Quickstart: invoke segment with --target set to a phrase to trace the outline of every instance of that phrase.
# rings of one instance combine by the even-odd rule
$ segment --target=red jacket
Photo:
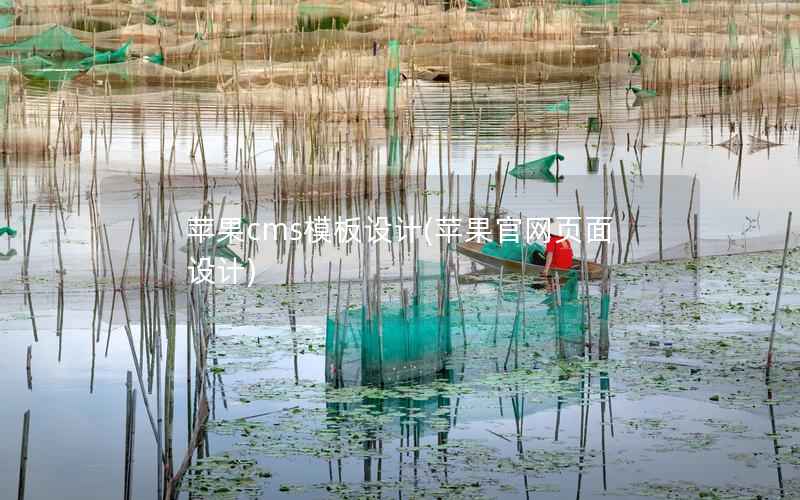
[[[546,253],[553,253],[551,268],[556,269],[567,269],[571,268],[573,261],[573,254],[571,245],[568,239],[562,239],[562,236],[551,234],[548,242],[546,246]]]

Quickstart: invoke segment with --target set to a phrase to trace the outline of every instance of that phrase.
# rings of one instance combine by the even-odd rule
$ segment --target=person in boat
[[[550,229],[549,240],[546,246],[545,253],[545,266],[542,272],[542,276],[548,277],[551,269],[556,270],[567,270],[571,268],[573,261],[573,251],[569,240],[560,235],[560,229],[555,219],[550,218]]]

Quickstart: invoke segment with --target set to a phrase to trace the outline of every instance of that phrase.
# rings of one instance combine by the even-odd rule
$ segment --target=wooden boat
[[[457,248],[458,252],[479,262],[485,265],[498,269],[502,267],[505,272],[521,273],[522,269],[521,262],[513,260],[503,259],[487,255],[481,252],[483,244],[475,242],[461,243]],[[587,261],[588,278],[591,280],[601,279],[603,270],[602,266],[594,262]],[[544,266],[530,263],[525,263],[525,275],[539,275],[544,270]],[[580,272],[581,261],[578,259],[573,259],[572,269]]]

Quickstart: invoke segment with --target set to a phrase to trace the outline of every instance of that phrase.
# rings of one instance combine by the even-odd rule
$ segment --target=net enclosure
[[[448,300],[442,300],[440,305],[436,297],[448,295],[438,293],[447,287],[444,265],[425,263],[419,263],[415,287],[417,292],[412,298],[393,305],[384,305],[378,310],[361,307],[354,308],[344,307],[327,318],[326,337],[326,381],[338,387],[354,385],[380,385],[405,382],[424,378],[442,372],[445,367],[445,360],[452,348],[451,327],[458,320],[457,307]]]

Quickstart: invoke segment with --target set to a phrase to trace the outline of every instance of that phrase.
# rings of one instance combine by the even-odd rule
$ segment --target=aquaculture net
[[[372,311],[370,316],[364,307],[348,308],[343,303],[338,315],[334,313],[327,318],[326,341],[326,381],[338,387],[363,384],[370,385],[381,385],[416,380],[432,376],[443,371],[446,357],[451,353],[451,325],[458,321],[458,307],[445,299],[442,306],[438,304],[439,290],[446,288],[445,267],[438,264],[418,263],[417,294],[407,304],[399,303],[381,306],[380,311]]]
[[[94,49],[82,41],[62,26],[58,25],[54,25],[44,31],[24,40],[13,43],[0,45],[0,53],[9,53],[37,54],[60,55],[66,57],[70,57],[81,56],[86,57],[94,54]]]
[[[527,245],[523,245],[517,242],[506,242],[501,244],[491,241],[484,244],[480,252],[491,257],[519,262],[522,260],[523,251],[525,254],[525,261],[530,264],[535,256],[544,257],[545,249],[541,243],[537,242]]]
[[[579,287],[579,273],[574,270],[561,272],[559,286],[552,289],[550,294],[542,301],[541,305],[546,307],[535,308],[531,311],[526,313],[526,320],[530,320],[534,329],[541,336],[543,332],[546,338],[551,338],[555,340],[555,356],[560,359],[583,357],[585,349],[585,332],[584,301],[580,298]],[[601,308],[601,319],[607,319],[608,302]],[[606,314],[606,318],[602,318],[602,314]]]
[[[564,161],[565,157],[561,154],[555,153],[542,158],[521,164],[514,167],[508,174],[518,179],[534,180],[542,180],[550,182],[556,182],[557,180],[555,176],[550,169],[556,161]]]

